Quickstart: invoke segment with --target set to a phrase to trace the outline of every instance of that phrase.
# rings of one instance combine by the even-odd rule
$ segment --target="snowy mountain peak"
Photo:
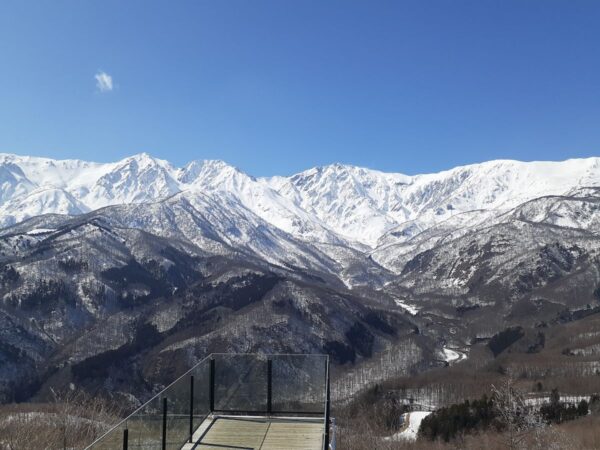
[[[90,188],[88,193],[83,197],[95,208],[110,204],[125,203],[137,203],[153,201],[178,193],[180,189],[172,174],[173,170],[168,162],[156,159],[145,153],[141,153],[125,159],[117,163],[108,171],[100,176]]]
[[[141,168],[156,167],[160,167],[172,171],[173,169],[171,165],[168,161],[156,158],[145,152],[142,152],[123,159],[117,164],[122,163],[128,165],[134,165]]]
[[[25,195],[35,189],[35,184],[29,181],[19,166],[11,162],[7,162],[7,163],[0,165],[0,202],[3,203],[9,201],[12,197]]]
[[[189,184],[193,182],[199,175],[203,169],[205,161],[198,160],[194,160],[187,164],[184,168],[180,169],[176,177],[178,181],[184,184]]]
[[[401,242],[459,215],[475,220],[476,214],[465,216],[468,212],[481,211],[494,215],[501,214],[527,201],[547,195],[566,195],[586,187],[600,187],[600,158],[574,159],[561,162],[527,162],[499,160],[458,167],[438,173],[410,176],[397,173],[390,173],[339,163],[313,168],[288,177],[255,178],[221,160],[195,160],[181,168],[175,168],[167,161],[155,158],[147,153],[140,153],[113,163],[96,163],[77,160],[54,160],[45,158],[0,154],[0,222],[5,225],[42,213],[59,213],[76,214],[109,205],[157,202],[179,193],[194,201],[199,195],[232,205],[240,205],[273,226],[303,240],[330,243],[348,242],[352,245],[368,245],[372,247],[395,240]],[[471,222],[456,221],[466,226]]]

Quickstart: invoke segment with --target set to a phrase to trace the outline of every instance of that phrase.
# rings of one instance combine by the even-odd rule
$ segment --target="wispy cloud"
[[[99,92],[105,93],[103,92],[109,92],[113,90],[113,81],[111,76],[105,72],[101,71],[101,72],[97,73],[94,77],[96,81],[96,86]]]

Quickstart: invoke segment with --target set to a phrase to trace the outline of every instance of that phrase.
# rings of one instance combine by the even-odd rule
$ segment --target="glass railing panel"
[[[129,432],[129,440],[128,449],[133,450],[161,450],[162,440],[163,402],[160,396],[153,399],[141,409],[128,418],[126,422]]]
[[[113,428],[109,434],[105,436],[102,440],[96,443],[93,447],[94,450],[108,450],[123,449],[123,441],[124,431],[126,428],[126,424],[121,422],[117,427]]]
[[[202,423],[210,412],[210,365],[208,359],[195,368],[192,372],[194,379],[194,386],[193,390],[194,398],[193,423],[193,430],[197,429]]]
[[[316,414],[324,412],[326,399],[327,367],[327,356],[321,355],[270,355],[272,367],[272,412],[301,413],[311,413]]]
[[[186,375],[170,386],[161,396],[163,400],[166,399],[166,450],[180,450],[183,444],[189,439],[190,433],[190,417],[191,395],[191,377]]]
[[[267,358],[263,355],[236,355],[218,354],[213,356],[215,363],[215,410],[229,412],[263,413],[267,411]]]

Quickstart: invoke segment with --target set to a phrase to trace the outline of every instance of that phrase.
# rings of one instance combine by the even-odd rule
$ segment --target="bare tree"
[[[120,409],[112,402],[96,397],[92,397],[81,392],[72,391],[54,393],[54,404],[46,405],[36,410],[26,410],[15,405],[15,409],[0,413],[0,450],[63,449],[81,448],[93,441],[119,419]]]
[[[528,444],[528,438],[533,435],[535,430],[545,426],[539,415],[535,412],[533,408],[527,405],[524,393],[516,388],[513,379],[509,378],[497,387],[492,384],[492,394],[494,403],[494,407],[498,413],[499,419],[505,428],[505,432],[501,436],[502,444],[511,450],[530,448]]]

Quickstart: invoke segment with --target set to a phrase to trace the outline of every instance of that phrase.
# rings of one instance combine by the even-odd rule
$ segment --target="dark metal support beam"
[[[270,415],[272,412],[272,360],[268,358],[267,363],[267,413]]]
[[[167,430],[167,399],[165,396],[163,399],[163,405],[162,436],[162,450],[166,450]]]
[[[192,374],[190,377],[190,405],[189,410],[190,408],[189,415],[189,442],[192,443],[193,439],[194,423],[193,425],[194,411],[194,377]]]
[[[326,368],[326,399],[325,422],[325,435],[324,450],[329,450],[330,434],[330,387],[329,364],[329,359],[327,359]]]
[[[212,357],[209,362],[210,363],[209,384],[209,393],[210,411],[214,413],[215,407],[215,361]]]

